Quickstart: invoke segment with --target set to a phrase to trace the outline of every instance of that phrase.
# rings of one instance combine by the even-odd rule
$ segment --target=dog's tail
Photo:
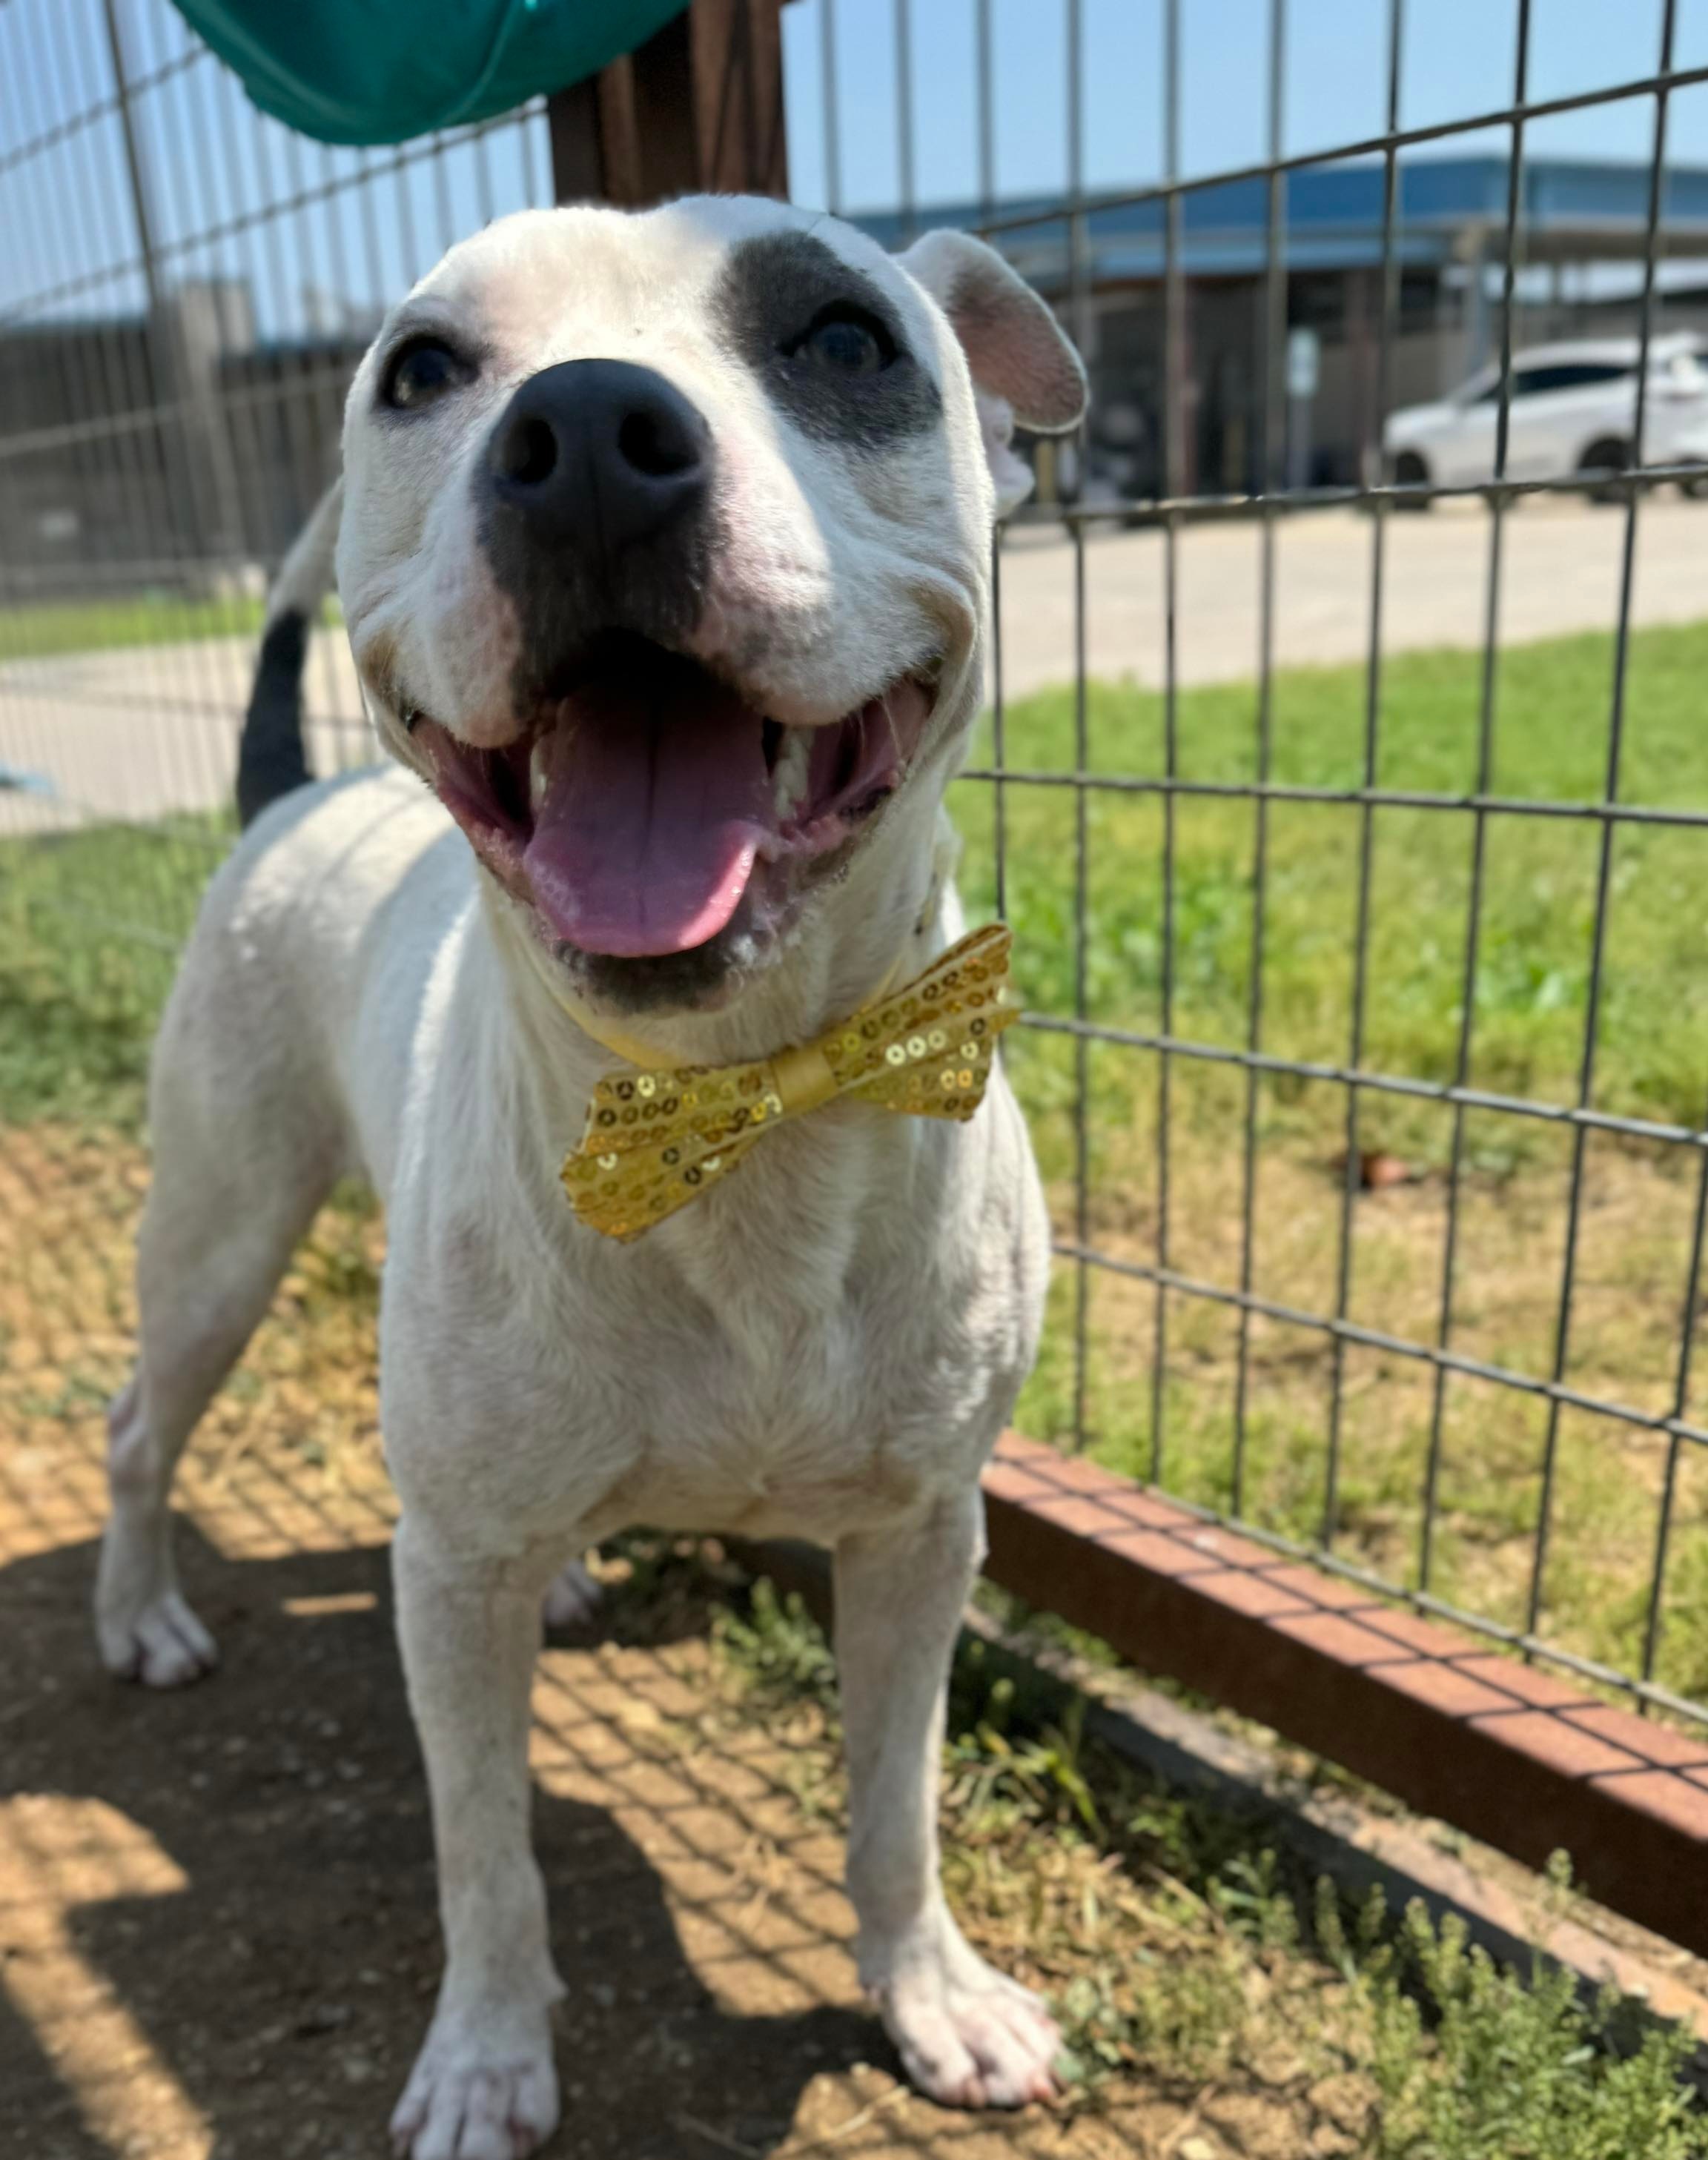
[[[273,801],[312,780],[304,744],[302,688],[309,630],[332,579],[341,506],[341,480],[324,496],[290,550],[270,596],[254,682],[240,740],[236,789],[240,823],[247,828]]]

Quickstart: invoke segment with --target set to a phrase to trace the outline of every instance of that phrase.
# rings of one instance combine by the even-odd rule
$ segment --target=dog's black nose
[[[706,499],[711,461],[709,429],[696,407],[659,373],[646,367],[612,359],[584,359],[544,368],[518,387],[492,434],[489,454],[490,479],[499,501],[537,543],[606,560],[691,515]]]

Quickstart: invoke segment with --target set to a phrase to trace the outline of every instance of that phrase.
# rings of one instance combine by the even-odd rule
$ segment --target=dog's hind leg
[[[298,1127],[295,1135],[275,1124],[260,1133],[253,1104],[208,1103],[209,1089],[178,1083],[175,1072],[155,1090],[155,1171],[138,1240],[139,1358],[132,1379],[112,1405],[109,1419],[110,1514],[102,1546],[95,1604],[101,1659],[115,1675],[164,1688],[195,1680],[216,1662],[215,1643],[181,1595],[174,1559],[169,1494],[178,1461],[200,1415],[264,1313],[293,1251],[332,1181],[324,1152]]]
[[[571,1630],[584,1628],[594,1619],[604,1596],[600,1582],[581,1560],[574,1557],[564,1564],[548,1586],[543,1603],[543,1621],[548,1629]]]
[[[987,1965],[963,1939],[946,1904],[939,1880],[936,1816],[947,1669],[964,1605],[983,1550],[982,1502],[977,1488],[942,1505],[910,1530],[848,1539],[836,1550],[836,1643],[851,1789],[847,1886],[858,1917],[859,1972],[914,2082],[938,2102],[964,2106],[1018,2106],[1056,2090],[1051,2064],[1061,2039],[1041,2002]]]

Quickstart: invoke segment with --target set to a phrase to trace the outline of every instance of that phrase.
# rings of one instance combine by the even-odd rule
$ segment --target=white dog
[[[388,319],[354,380],[341,485],[298,545],[276,598],[239,778],[247,816],[278,795],[213,883],[161,1031],[152,1085],[155,1176],[140,1236],[141,1358],[112,1420],[112,1508],[98,1586],[99,1642],[113,1670],[166,1687],[208,1669],[215,1649],[176,1587],[167,1502],[176,1459],[335,1179],[361,1171],[389,1211],[381,1338],[384,1440],[402,1508],[394,1562],[402,1656],[431,1784],[447,1965],[435,2017],[392,2126],[411,2160],[514,2160],[558,2121],[548,2009],[559,1990],[528,1833],[527,1727],[542,1601],[568,1556],[629,1524],[811,1538],[833,1547],[860,1971],[913,2079],[941,2101],[1014,2105],[1051,2093],[1057,2037],[1042,2006],[970,1950],[939,1890],[933,1810],[947,1659],[982,1546],[979,1476],[1035,1349],[1048,1258],[1046,1221],[1023,1124],[999,1072],[967,1119],[893,1115],[852,1093],[762,1135],[735,1172],[628,1244],[579,1220],[558,1177],[600,1078],[773,1057],[848,1021],[961,937],[940,806],[979,697],[993,516],[1024,491],[1010,427],[1067,428],[1082,410],[1083,374],[1046,307],[979,241],[937,232],[894,260],[849,226],[766,201],[703,198],[636,216],[592,209],[517,215],[455,248]],[[373,721],[399,770],[306,787],[296,701],[305,619],[331,568]]]

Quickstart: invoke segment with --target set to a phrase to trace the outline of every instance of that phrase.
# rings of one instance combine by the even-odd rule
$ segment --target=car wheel
[[[1708,499],[1708,469],[1702,472],[1681,479],[1678,484],[1680,494],[1689,499],[1698,500]]]
[[[1630,464],[1630,444],[1619,439],[1608,438],[1596,440],[1586,448],[1579,461],[1579,471],[1622,470]],[[1617,503],[1624,500],[1624,491],[1617,486],[1591,485],[1586,491],[1589,501],[1603,504]]]
[[[1432,477],[1424,457],[1414,451],[1404,451],[1398,454],[1394,465],[1394,482],[1399,486],[1426,486]],[[1397,498],[1393,507],[1410,511],[1426,511],[1433,507],[1433,498],[1428,496]]]

